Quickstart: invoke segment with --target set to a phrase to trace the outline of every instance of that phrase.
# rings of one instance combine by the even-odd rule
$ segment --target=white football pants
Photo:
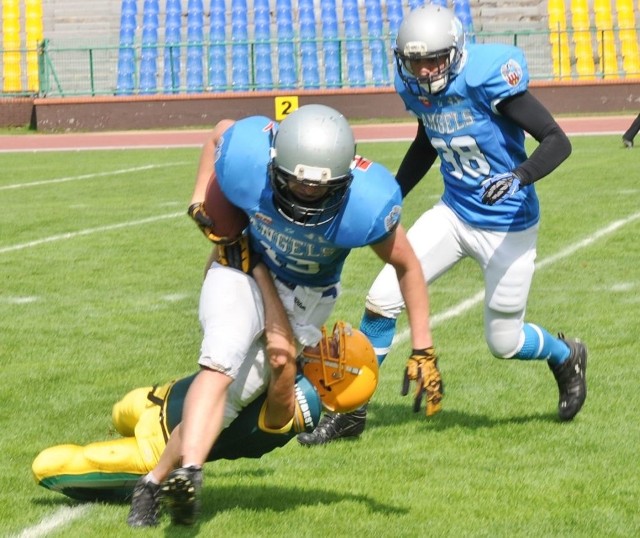
[[[408,231],[408,238],[421,263],[425,280],[430,284],[465,257],[471,257],[477,262],[483,272],[485,288],[484,311],[485,337],[489,348],[496,357],[510,358],[521,348],[524,338],[522,331],[527,300],[535,267],[536,247],[538,225],[520,232],[498,232],[474,228],[461,221],[454,212],[441,202],[423,214]],[[404,304],[395,272],[392,266],[386,265],[377,277],[369,291],[366,302],[368,309],[385,317],[396,318],[404,308]]]
[[[253,278],[242,272],[214,262],[207,273],[201,291],[199,310],[199,317],[204,334],[198,364],[223,373],[234,379],[228,390],[224,424],[225,428],[236,417],[240,410],[266,390],[269,379],[269,370],[264,351],[262,335],[264,330],[264,303],[258,286]],[[291,323],[300,353],[303,346],[315,346],[321,338],[321,327],[332,312],[339,290],[337,285],[324,288],[315,288],[296,286],[292,289],[275,278],[275,284]]]

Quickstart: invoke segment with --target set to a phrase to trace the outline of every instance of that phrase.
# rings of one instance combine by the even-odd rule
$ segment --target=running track
[[[208,130],[199,130],[133,131],[59,134],[30,134],[0,135],[0,152],[96,149],[178,147],[200,147],[206,138]],[[587,134],[616,134],[621,136],[636,116],[603,116],[601,117],[586,117],[556,118],[568,135]],[[357,141],[404,140],[414,139],[416,127],[414,123],[353,125],[353,128]]]

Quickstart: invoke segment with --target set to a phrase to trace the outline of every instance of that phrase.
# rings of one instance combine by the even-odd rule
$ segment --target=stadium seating
[[[203,46],[204,36],[204,10],[202,0],[188,0],[187,23],[187,47],[186,70],[186,80],[187,92],[202,92],[204,88]]]
[[[245,91],[249,89],[249,60],[247,0],[232,0],[231,5],[231,32],[232,88],[235,91]]]
[[[152,94],[157,92],[157,77],[158,67],[157,63],[158,49],[159,6],[159,0],[145,0],[143,6],[143,17],[142,30],[139,87],[140,94]]]
[[[300,53],[301,63],[302,85],[305,88],[319,88],[319,82],[318,59],[316,35],[316,21],[313,0],[299,0],[298,7],[300,42]]]
[[[123,0],[122,4],[120,30],[118,66],[117,93],[121,95],[128,95],[133,93],[135,81],[135,52],[134,48],[136,25],[137,5],[135,0]]]
[[[254,34],[255,44],[254,48],[255,52],[255,81],[256,89],[261,90],[269,90],[273,88],[273,71],[271,43],[271,25],[269,0],[254,0]]]
[[[180,89],[182,26],[182,10],[180,0],[166,0],[165,27],[164,58],[164,93],[179,93]]]
[[[399,25],[406,12],[424,4],[426,0],[242,0],[211,0],[208,12],[203,9],[202,1],[187,0],[187,11],[179,14],[181,0],[121,0],[117,94],[157,92],[158,50],[164,50],[164,92],[235,91],[304,88],[341,88],[391,85],[394,73],[392,50]],[[534,20],[542,24],[536,28],[550,31],[536,47],[546,47],[546,57],[528,54],[529,67],[533,71],[545,70],[558,79],[574,76],[582,80],[604,75],[609,78],[640,73],[640,66],[635,17],[636,7],[633,0],[613,0],[618,12],[612,9],[611,0],[507,0],[503,2],[478,4],[469,1],[431,0],[435,4],[452,7],[463,24],[468,40],[472,42],[484,32],[505,30],[525,24],[535,30]],[[144,4],[141,42],[135,42],[136,2]],[[142,45],[139,61],[139,78],[136,82],[136,57],[130,50],[138,43]],[[181,37],[186,20],[186,47]],[[181,63],[186,61],[185,73],[181,72]],[[164,28],[161,20],[164,6]]]
[[[640,72],[640,57],[638,45],[638,37],[636,29],[636,19],[634,9],[633,0],[617,0],[617,16],[619,31],[620,47],[622,58],[622,65],[625,73],[637,76]]]
[[[227,87],[226,34],[226,13],[225,0],[211,0],[210,5],[210,20],[208,66],[209,84],[209,88],[215,91],[224,91]]]
[[[566,13],[564,0],[548,0],[548,15],[549,37],[551,48],[553,70],[554,78],[558,79],[571,74],[571,53],[567,30]]]

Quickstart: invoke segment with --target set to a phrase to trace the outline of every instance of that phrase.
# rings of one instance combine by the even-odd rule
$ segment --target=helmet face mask
[[[346,199],[355,164],[355,139],[347,121],[338,111],[323,105],[306,105],[293,112],[283,120],[274,138],[269,166],[269,177],[274,195],[274,203],[280,214],[290,221],[303,226],[317,226],[329,222],[336,216]],[[318,196],[313,196],[313,189],[318,190]]]
[[[434,95],[446,89],[449,83],[456,75],[464,54],[464,33],[460,21],[449,9],[431,4],[427,4],[411,11],[402,22],[399,29],[394,52],[398,74],[409,91],[416,96]],[[431,67],[426,77],[414,72],[415,62],[428,62]]]
[[[317,226],[330,221],[336,216],[346,198],[348,188],[352,179],[352,174],[338,178],[332,178],[330,182],[325,182],[303,178],[299,178],[276,166],[272,163],[269,168],[270,179],[274,193],[274,199],[279,212],[287,219],[304,226]],[[297,185],[317,188],[321,194],[316,198],[301,198],[291,186],[296,184]]]
[[[343,413],[352,411],[367,403],[375,391],[378,380],[378,363],[372,345],[364,334],[347,323],[340,321],[335,324],[331,335],[327,334],[326,327],[322,328],[322,338],[317,348],[305,348],[301,356],[303,374],[315,387],[325,408],[330,411]]]

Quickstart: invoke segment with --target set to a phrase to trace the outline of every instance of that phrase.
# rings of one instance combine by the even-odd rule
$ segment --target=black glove
[[[188,214],[194,221],[203,233],[207,239],[217,244],[221,244],[232,243],[238,239],[234,238],[230,242],[229,238],[217,236],[217,235],[213,233],[213,223],[205,211],[203,202],[197,202],[190,205],[188,209]]]
[[[419,412],[423,396],[426,394],[426,415],[431,416],[437,413],[441,410],[441,402],[444,391],[440,373],[437,367],[437,358],[433,347],[419,350],[413,350],[411,355],[407,362],[404,373],[401,395],[405,396],[408,394],[411,381],[416,381],[416,386],[414,396],[413,412]]]
[[[260,261],[261,257],[250,249],[248,236],[244,233],[235,241],[231,243],[218,243],[218,253],[219,257],[218,262],[222,265],[230,267],[244,272],[250,274]]]

